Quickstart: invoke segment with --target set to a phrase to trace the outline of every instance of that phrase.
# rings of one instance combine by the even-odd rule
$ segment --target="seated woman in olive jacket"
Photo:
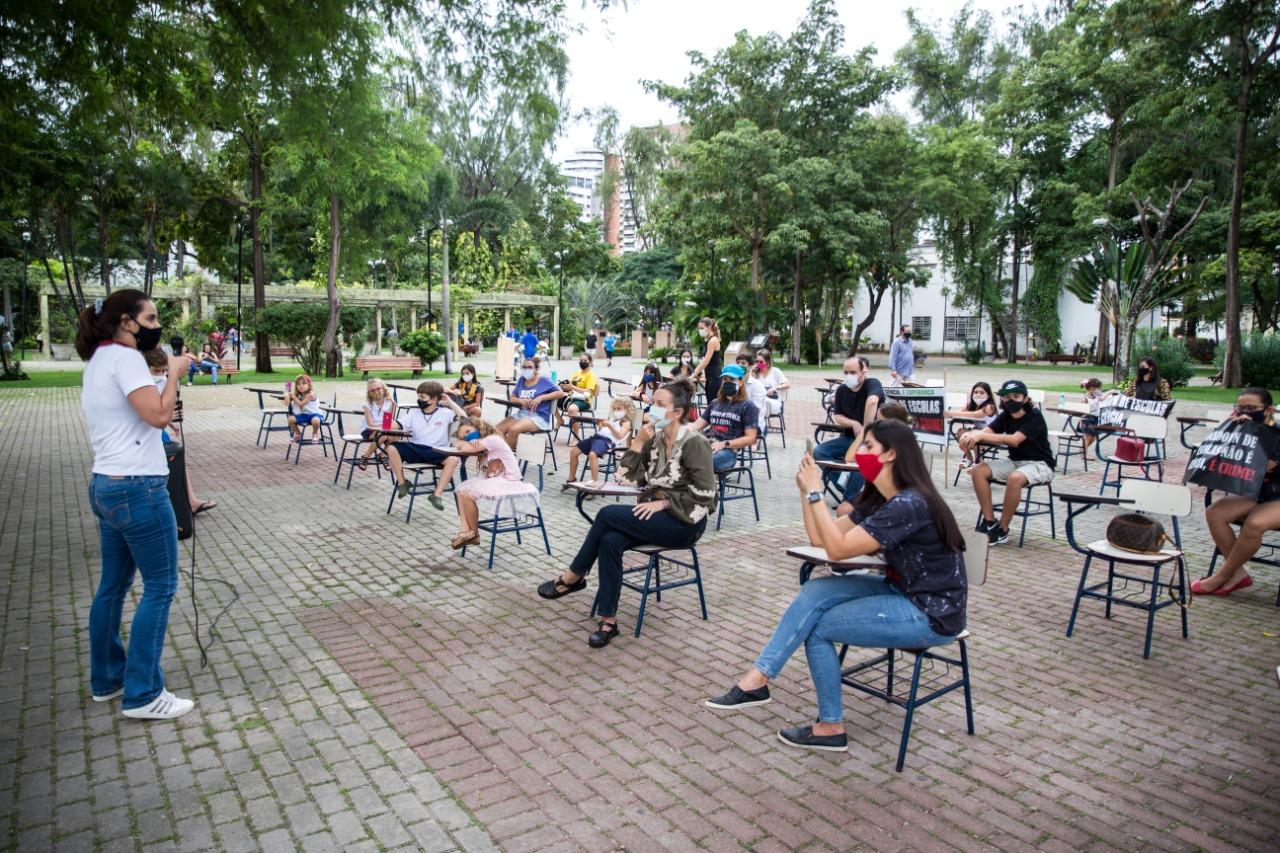
[[[595,562],[599,564],[600,586],[597,602],[598,628],[588,638],[589,646],[600,649],[619,633],[615,616],[621,588],[623,552],[638,544],[654,544],[669,547],[693,546],[705,531],[707,520],[716,507],[717,483],[713,469],[709,442],[686,421],[694,412],[692,401],[694,390],[690,380],[677,380],[659,388],[654,394],[649,424],[640,431],[620,461],[627,478],[644,490],[636,505],[612,504],[601,508],[569,569],[558,578],[541,584],[537,594],[550,600],[586,588],[586,576]]]

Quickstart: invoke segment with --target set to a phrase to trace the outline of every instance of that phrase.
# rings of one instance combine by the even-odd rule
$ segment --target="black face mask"
[[[1015,414],[1025,409],[1028,403],[1009,400],[1003,400],[1000,407],[1006,412],[1011,414]]]
[[[134,334],[138,352],[147,352],[153,350],[159,345],[161,338],[162,330],[159,326],[152,328],[143,326]]]
[[[580,369],[585,370],[587,369],[589,365],[588,362],[584,361],[580,361],[579,363]]]
[[[725,396],[731,398],[737,395],[738,391],[738,384],[735,382],[722,382],[722,388]]]
[[[434,401],[424,400],[418,400],[418,407],[425,412],[428,407],[435,405]]]
[[[1140,369],[1137,373],[1138,378],[1143,381],[1146,381],[1150,379],[1151,373],[1148,369]]]
[[[912,336],[910,332],[904,332],[902,336],[905,340],[910,340]]]
[[[1255,422],[1260,423],[1264,423],[1266,418],[1266,411],[1264,408],[1263,410],[1247,412],[1239,412],[1245,415]]]

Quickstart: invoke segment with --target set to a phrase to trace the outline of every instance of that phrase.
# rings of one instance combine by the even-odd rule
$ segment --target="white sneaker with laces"
[[[151,703],[146,706],[121,711],[124,716],[135,719],[152,720],[162,720],[175,719],[184,715],[194,709],[194,704],[192,700],[180,698],[166,690],[162,691]]]

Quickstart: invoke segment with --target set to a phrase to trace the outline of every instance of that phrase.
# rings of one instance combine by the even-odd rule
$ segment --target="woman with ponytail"
[[[716,321],[709,316],[701,318],[698,322],[698,332],[704,343],[701,359],[693,371],[692,378],[703,382],[707,402],[717,398],[720,386],[723,366],[723,357],[719,329]]]
[[[89,491],[90,502],[99,525],[103,570],[89,616],[92,699],[103,703],[122,696],[122,713],[127,717],[151,720],[176,718],[192,710],[194,703],[167,692],[160,663],[171,604],[178,581],[177,526],[167,487],[168,466],[160,435],[173,416],[180,377],[188,362],[186,358],[170,357],[164,390],[158,390],[142,353],[156,349],[162,334],[156,305],[141,290],[119,289],[80,312],[75,349],[86,363],[81,402],[94,459]],[[135,573],[142,575],[144,590],[133,615],[127,654],[120,635],[121,612]]]

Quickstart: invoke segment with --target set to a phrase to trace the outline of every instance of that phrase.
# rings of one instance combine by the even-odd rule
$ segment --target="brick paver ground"
[[[796,590],[795,565],[781,553],[801,536],[794,472],[807,422],[819,413],[815,392],[797,389],[789,403],[790,447],[773,446],[774,478],[760,478],[761,522],[744,502],[730,505],[723,532],[708,532],[700,547],[711,619],[699,620],[693,590],[677,590],[650,608],[640,640],[626,632],[605,651],[588,649],[590,592],[544,603],[532,590],[566,564],[586,527],[552,474],[543,501],[554,555],[532,542],[501,542],[494,571],[449,550],[454,519],[419,501],[412,522],[385,513],[389,486],[366,473],[350,491],[331,485],[333,469],[313,447],[298,466],[285,465],[278,433],[266,451],[252,445],[258,417],[253,396],[236,387],[185,389],[191,470],[199,496],[220,501],[198,526],[196,572],[233,583],[240,595],[221,622],[205,669],[196,646],[187,543],[165,662],[171,689],[198,699],[197,710],[176,723],[139,724],[89,700],[85,622],[98,567],[96,534],[85,491],[89,458],[74,390],[0,392],[0,555],[4,625],[0,645],[0,836],[14,849],[585,849],[1275,849],[1280,839],[1280,694],[1273,675],[1280,658],[1276,571],[1262,569],[1246,593],[1194,602],[1189,641],[1180,638],[1174,609],[1159,614],[1151,660],[1141,660],[1142,614],[1125,610],[1109,620],[1086,602],[1074,638],[1063,637],[1081,561],[1034,519],[1025,546],[993,549],[989,584],[973,594],[969,613],[977,735],[967,735],[958,693],[919,711],[904,774],[892,770],[902,711],[870,698],[845,697],[852,750],[846,755],[795,754],[776,743],[776,729],[813,718],[815,703],[802,654],[780,676],[774,704],[739,714],[718,715],[699,706],[748,666]],[[1198,512],[1183,529],[1193,576],[1203,572],[1212,548]],[[196,581],[202,637],[230,594],[218,585]],[[975,504],[965,479],[945,494],[962,523],[972,522]],[[1097,473],[1079,474],[1077,459],[1058,490],[1096,489]],[[630,628],[638,601],[625,590],[619,619]],[[360,385],[332,383],[344,404],[358,402]],[[1097,535],[1106,516],[1098,512],[1084,527]]]

